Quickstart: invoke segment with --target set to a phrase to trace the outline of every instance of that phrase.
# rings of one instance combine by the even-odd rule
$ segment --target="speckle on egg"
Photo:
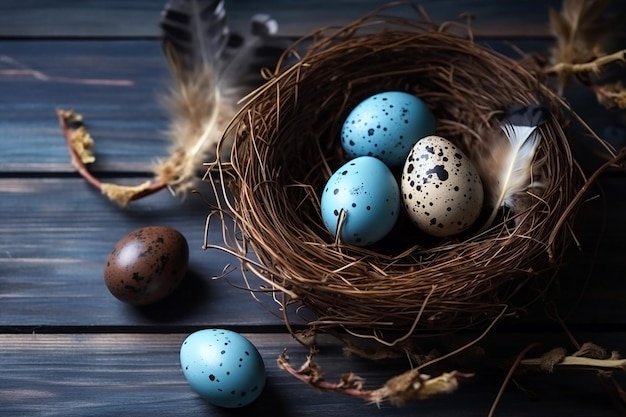
[[[374,95],[362,101],[349,114],[343,124],[341,135],[341,144],[350,157],[367,156],[373,156],[383,161],[391,168],[402,164],[414,143],[422,137],[432,135],[435,130],[435,118],[431,111],[423,101],[411,94],[399,91],[389,91]]]
[[[222,329],[208,329],[195,332],[188,336],[181,345],[180,354],[180,361],[183,374],[193,390],[214,405],[227,408],[234,408],[246,406],[256,400],[263,390],[266,380],[266,371],[262,357],[254,345],[245,337],[235,332]]]
[[[326,228],[334,237],[337,233],[342,212],[345,214],[340,233],[341,241],[359,246],[366,246],[375,243],[387,235],[394,226],[399,215],[400,207],[400,194],[399,187],[394,176],[387,166],[379,159],[368,156],[363,156],[351,160],[335,171],[328,180],[321,195],[321,212]]]
[[[431,235],[441,237],[455,235],[468,229],[478,218],[482,209],[484,196],[482,182],[472,162],[454,144],[443,138],[436,136],[430,136],[417,141],[406,159],[401,178],[401,191],[404,208],[413,222],[423,231]]]

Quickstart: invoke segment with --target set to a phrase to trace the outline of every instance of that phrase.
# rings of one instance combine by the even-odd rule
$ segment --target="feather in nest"
[[[158,162],[155,168],[157,179],[167,184],[172,191],[178,194],[185,194],[203,173],[204,163],[213,161],[217,156],[217,146],[226,128],[238,110],[238,101],[252,89],[261,83],[260,67],[274,67],[279,56],[288,45],[287,39],[271,39],[277,28],[276,22],[265,15],[258,15],[253,18],[253,32],[248,38],[231,33],[228,24],[223,0],[171,0],[166,5],[161,15],[162,45],[174,82],[164,100],[170,115],[169,137],[172,145],[169,157]],[[222,157],[229,155],[229,147],[225,146],[219,151]]]
[[[486,205],[490,210],[489,215],[479,232],[487,230],[494,222],[499,214],[505,208],[516,214],[520,212],[518,205],[528,189],[533,188],[538,189],[542,188],[541,180],[537,179],[536,170],[534,166],[536,151],[541,141],[541,137],[538,126],[547,121],[549,116],[548,110],[544,106],[536,105],[527,106],[517,105],[510,108],[497,131],[488,133],[492,138],[485,147],[475,148],[470,153],[482,180],[486,198]]]

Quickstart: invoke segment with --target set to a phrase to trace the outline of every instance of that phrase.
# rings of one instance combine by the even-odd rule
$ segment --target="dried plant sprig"
[[[573,74],[580,73],[592,73],[596,74],[600,73],[604,66],[617,62],[622,63],[626,62],[626,49],[606,55],[600,56],[590,61],[581,63],[559,62],[546,70],[547,73],[558,73],[556,74],[567,73]]]
[[[131,201],[139,199],[155,193],[165,188],[167,184],[160,181],[148,181],[136,186],[130,186],[107,183],[103,183],[88,170],[87,164],[95,162],[95,155],[91,152],[91,147],[95,142],[89,133],[84,123],[82,115],[70,110],[57,109],[57,115],[62,132],[65,139],[72,165],[76,170],[90,185],[99,190],[112,201],[123,207],[127,206]]]
[[[626,109],[626,87],[623,82],[619,81],[618,82],[601,85],[596,85],[592,86],[592,89],[596,95],[598,102],[609,109]]]
[[[626,359],[620,357],[619,353],[615,351],[609,353],[602,348],[590,342],[588,342],[582,345],[580,349],[568,356],[564,348],[556,348],[537,358],[529,358],[521,360],[520,365],[523,369],[537,369],[549,372],[553,372],[557,370],[573,369],[582,370],[596,371],[601,373],[615,371],[626,371]]]
[[[281,353],[277,360],[278,366],[299,380],[321,391],[332,392],[360,398],[370,403],[380,404],[387,401],[396,406],[401,406],[408,402],[425,400],[443,394],[449,394],[457,390],[460,381],[475,376],[472,374],[455,371],[443,373],[435,377],[422,373],[417,369],[412,369],[390,378],[382,387],[375,389],[364,389],[365,379],[353,373],[348,373],[342,376],[337,383],[324,380],[320,366],[312,359],[316,352],[312,350],[307,356],[306,361],[297,369],[292,366],[289,357],[286,352]]]
[[[87,164],[95,162],[95,157],[93,153],[92,148],[94,141],[84,125],[82,115],[72,111],[58,110],[63,118],[70,123],[79,126],[70,132],[69,139],[69,145],[79,159],[82,164]]]
[[[551,51],[552,64],[561,70],[557,71],[559,92],[563,92],[575,73],[571,71],[572,66],[592,62],[606,54],[608,46],[620,17],[612,16],[608,17],[605,13],[610,0],[564,0],[560,11],[549,9],[550,24],[557,43]],[[598,66],[588,66],[588,71],[597,71]]]
[[[251,19],[251,33],[247,36],[230,33],[223,0],[169,0],[162,12],[160,22],[163,51],[172,76],[172,82],[163,100],[169,114],[170,123],[166,135],[170,139],[171,148],[168,156],[156,160],[153,168],[154,180],[135,186],[127,186],[115,184],[103,184],[89,172],[85,164],[94,162],[95,158],[90,151],[93,141],[77,113],[59,110],[58,116],[65,138],[74,142],[69,148],[73,164],[81,175],[91,184],[102,191],[111,200],[124,207],[132,201],[145,197],[166,188],[174,194],[185,195],[195,188],[203,173],[205,162],[215,159],[215,153],[229,153],[229,147],[222,143],[218,150],[218,144],[224,131],[239,108],[238,102],[243,95],[263,81],[263,68],[274,65],[278,57],[291,42],[291,38],[276,36],[278,25],[276,21],[264,14],[254,15]],[[237,40],[238,46],[228,47],[231,39]]]

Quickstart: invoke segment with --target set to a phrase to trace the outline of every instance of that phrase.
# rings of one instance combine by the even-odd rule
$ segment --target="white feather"
[[[511,207],[511,197],[517,193],[525,190],[531,182],[532,178],[531,167],[532,162],[540,137],[538,132],[536,126],[517,126],[505,124],[502,128],[510,142],[510,151],[507,158],[501,178],[502,185],[495,206],[504,206]]]
[[[506,122],[501,126],[506,140],[502,141],[501,146],[493,146],[491,158],[498,163],[497,168],[491,173],[496,177],[487,182],[491,188],[487,193],[492,199],[491,204],[492,210],[487,220],[482,228],[481,232],[490,227],[502,207],[514,208],[514,197],[528,189],[532,184],[532,163],[541,138],[536,126],[518,126]]]

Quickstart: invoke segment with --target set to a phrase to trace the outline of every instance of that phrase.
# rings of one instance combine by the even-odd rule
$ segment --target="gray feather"
[[[192,74],[207,66],[216,66],[229,39],[229,32],[223,0],[170,0],[166,5],[161,16],[160,26],[162,30],[162,45],[167,54],[174,52],[176,56],[177,70],[187,74]]]
[[[550,116],[549,110],[545,106],[538,104],[527,105],[519,104],[515,104],[508,109],[505,118],[510,125],[517,126],[528,126],[530,127],[539,126],[547,121]]]
[[[186,193],[197,179],[199,172],[202,176],[206,169],[203,163],[215,160],[219,151],[221,157],[228,158],[232,137],[222,139],[224,131],[239,109],[239,100],[252,89],[261,84],[260,67],[265,66],[273,68],[286,46],[285,39],[274,38],[278,24],[266,15],[256,16],[252,22],[252,33],[247,36],[231,33],[226,17],[223,0],[169,0],[162,13],[160,22],[162,44],[174,81],[165,98],[171,117],[168,135],[174,144],[170,157],[160,162],[156,168],[157,176],[177,193]]]

